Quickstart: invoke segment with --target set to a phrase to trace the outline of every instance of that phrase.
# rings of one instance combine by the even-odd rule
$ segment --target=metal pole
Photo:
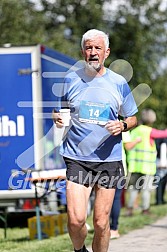
[[[38,240],[41,240],[42,238],[41,229],[40,214],[40,210],[38,200],[37,188],[36,184],[37,184],[35,181],[35,193],[36,207],[36,218],[37,230],[37,234]]]

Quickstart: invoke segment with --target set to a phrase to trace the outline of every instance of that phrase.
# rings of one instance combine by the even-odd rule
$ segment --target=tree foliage
[[[85,0],[57,0],[54,4],[46,0],[41,0],[43,7],[43,13],[49,13],[48,17],[48,21],[47,30],[50,35],[50,41],[48,41],[51,46],[60,50],[64,53],[68,54],[78,59],[82,58],[81,57],[80,50],[80,42],[82,34],[87,30],[93,28],[101,29],[104,27],[102,19],[103,15],[102,5],[104,1],[102,0],[93,0],[89,1]]]
[[[166,70],[163,74],[158,76],[154,81],[151,86],[152,90],[152,94],[140,108],[147,107],[151,108],[150,107],[155,111],[157,115],[157,119],[154,126],[162,129],[167,128],[167,101],[166,103],[167,97],[167,72]]]
[[[117,59],[123,59],[129,62],[133,69],[133,77],[130,82],[131,87],[135,87],[141,83],[148,83],[152,89],[152,95],[138,109],[148,106],[156,110],[158,119],[157,124],[163,128],[167,123],[166,112],[167,114],[166,95],[167,90],[166,83],[166,72],[161,71],[160,63],[167,55],[166,39],[167,35],[167,4],[163,6],[164,0],[128,0],[124,1],[106,0],[40,0],[36,1],[32,0],[0,0],[0,38],[1,44],[10,43],[14,45],[38,44],[44,44],[77,59],[81,59],[80,46],[81,35],[87,30],[93,28],[101,29],[109,34],[110,38],[111,55],[107,61],[107,65]]]
[[[111,49],[113,59],[117,59],[121,58],[127,60],[133,68],[133,77],[130,83],[132,87],[136,87],[138,84],[143,83],[149,84],[152,90],[152,94],[139,108],[139,112],[145,107],[149,107],[155,110],[157,114],[157,119],[156,126],[165,127],[167,124],[167,119],[165,115],[167,112],[167,106],[166,102],[167,94],[166,74],[161,71],[160,65],[163,58],[167,57],[167,48],[166,44],[167,32],[167,5],[161,6],[164,1],[160,0],[153,1],[145,0],[127,0],[127,1],[119,5],[116,12],[112,15],[113,11],[108,8],[106,12],[107,14],[106,23],[109,28],[110,33]],[[108,1],[112,4],[115,1]]]
[[[113,56],[115,59],[119,58],[123,58],[127,60],[132,66],[134,70],[134,85],[140,82],[144,82],[149,83],[158,75],[159,71],[159,64],[161,60],[167,53],[166,47],[167,27],[167,18],[166,13],[167,9],[163,10],[160,8],[162,0],[153,1],[145,0],[128,0],[124,4],[120,4],[117,12],[114,19],[114,21],[110,14],[106,24],[110,27],[111,45]]]
[[[35,10],[35,6],[32,2],[25,0],[19,0],[21,1],[13,0],[1,0],[0,3],[0,28],[1,32],[0,37],[1,45],[5,44],[6,43],[10,43],[14,45],[33,44],[41,42],[46,40],[45,37],[45,20],[43,17],[42,13],[39,12]]]

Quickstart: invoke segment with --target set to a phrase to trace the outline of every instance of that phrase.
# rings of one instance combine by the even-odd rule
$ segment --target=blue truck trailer
[[[75,64],[76,60],[44,46],[40,45],[34,45],[32,46],[12,46],[0,48],[0,137],[0,203],[9,202],[13,199],[25,199],[34,197],[34,188],[26,179],[27,171],[46,171],[51,172],[65,168],[64,164],[58,153],[58,147],[55,149],[54,129],[51,115],[54,105],[55,95],[53,91],[53,85],[62,83],[63,75]]]

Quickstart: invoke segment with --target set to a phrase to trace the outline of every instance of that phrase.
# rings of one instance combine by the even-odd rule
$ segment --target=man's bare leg
[[[95,190],[96,196],[95,195],[94,214],[93,220],[94,226],[94,237],[92,247],[93,252],[106,252],[108,251],[110,236],[110,231],[109,218],[112,205],[115,193],[115,189],[111,189],[99,188],[97,186]]]
[[[92,188],[90,187],[86,187],[82,185],[69,181],[67,181],[67,194],[66,192],[67,200],[67,205],[68,225],[68,229],[71,240],[75,249],[79,250],[83,247],[85,239],[87,235],[87,229],[85,223],[86,225],[87,211],[88,201]]]

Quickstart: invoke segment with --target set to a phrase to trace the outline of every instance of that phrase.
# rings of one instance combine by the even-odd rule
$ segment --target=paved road
[[[132,231],[125,235],[122,235],[119,239],[111,240],[108,252],[166,252],[167,250],[167,216],[159,220],[153,224],[145,226],[144,228]]]

